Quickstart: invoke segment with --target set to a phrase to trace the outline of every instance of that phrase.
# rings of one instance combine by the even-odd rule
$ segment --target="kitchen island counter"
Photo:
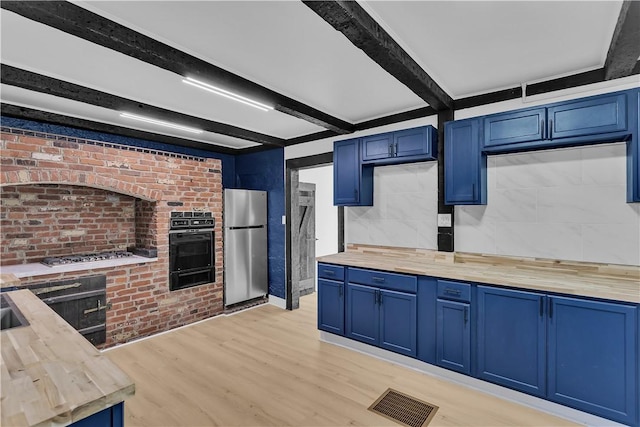
[[[5,293],[30,324],[3,330],[0,334],[1,342],[1,413],[0,424],[8,426],[29,426],[68,425],[118,404],[134,394],[135,387],[133,381],[118,367],[29,290],[19,290]]]
[[[542,259],[512,257],[463,253],[449,253],[430,250],[362,245],[349,245],[348,251],[316,258],[318,262],[442,278],[539,291],[605,299],[635,303],[640,303],[640,267]]]

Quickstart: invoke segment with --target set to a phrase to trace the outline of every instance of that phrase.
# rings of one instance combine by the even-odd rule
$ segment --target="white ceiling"
[[[455,99],[517,86],[603,67],[621,7],[622,1],[368,1],[363,6],[430,75],[448,93]]]
[[[77,1],[77,5],[289,97],[348,122],[356,123],[425,106],[425,102],[383,69],[300,1]],[[622,1],[589,1],[547,2],[371,1],[360,3],[439,85],[455,99],[603,67]],[[159,107],[285,139],[322,131],[321,127],[277,111],[263,112],[186,85],[178,75],[1,9],[1,58],[3,63]],[[186,138],[228,147],[243,148],[257,145],[251,142],[207,132],[196,137],[142,123],[134,124],[120,117],[117,111],[3,85],[0,99],[4,102],[127,127]]]

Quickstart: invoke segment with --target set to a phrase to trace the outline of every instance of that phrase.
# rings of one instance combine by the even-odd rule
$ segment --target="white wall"
[[[316,185],[315,206],[316,241],[316,257],[336,253],[338,252],[338,216],[337,207],[333,206],[333,169],[332,165],[323,166],[299,170],[299,182],[312,183]]]
[[[640,203],[626,203],[626,142],[584,147],[492,156],[488,157],[488,202],[486,206],[455,206],[455,251],[635,265],[640,265]]]
[[[387,246],[433,249],[437,249],[437,161],[374,167],[374,207],[345,207],[345,242]]]

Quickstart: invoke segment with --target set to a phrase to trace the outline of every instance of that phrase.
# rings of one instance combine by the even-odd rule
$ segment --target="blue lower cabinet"
[[[353,284],[349,283],[347,286],[348,291],[346,312],[347,312],[346,336],[372,345],[378,345],[379,339],[379,321],[378,296],[378,289],[373,287]]]
[[[380,347],[402,354],[413,357],[417,357],[417,296],[396,291],[380,290],[379,308],[380,312]]]
[[[124,403],[122,402],[117,404],[71,424],[74,427],[124,427]]]
[[[318,329],[344,336],[344,283],[340,281],[321,279],[318,279]]]
[[[535,293],[482,286],[478,286],[477,291],[478,316],[477,321],[477,377],[540,397],[546,397],[546,335],[545,296]]]
[[[629,425],[638,425],[638,352],[637,307],[621,304],[600,302],[562,297],[550,297],[548,318],[548,398],[559,403]]]
[[[415,295],[395,291],[383,290],[374,287],[348,283],[346,336],[365,343],[381,347],[408,356],[416,357],[417,353],[417,304]]]
[[[470,304],[459,302],[437,299],[437,355],[436,362],[439,366],[467,374],[471,374],[471,338],[470,315]]]

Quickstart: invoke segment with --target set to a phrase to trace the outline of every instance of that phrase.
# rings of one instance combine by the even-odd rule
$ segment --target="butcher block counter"
[[[429,250],[361,245],[349,245],[346,252],[318,257],[318,262],[443,278],[540,291],[636,303],[640,303],[640,267],[528,258],[509,257],[463,253],[446,253]]]
[[[1,391],[1,405],[0,426],[50,426],[67,425],[85,418],[122,402],[134,393],[134,383],[126,374],[29,290],[19,290],[5,293],[29,324],[0,331],[2,357],[0,367]]]

